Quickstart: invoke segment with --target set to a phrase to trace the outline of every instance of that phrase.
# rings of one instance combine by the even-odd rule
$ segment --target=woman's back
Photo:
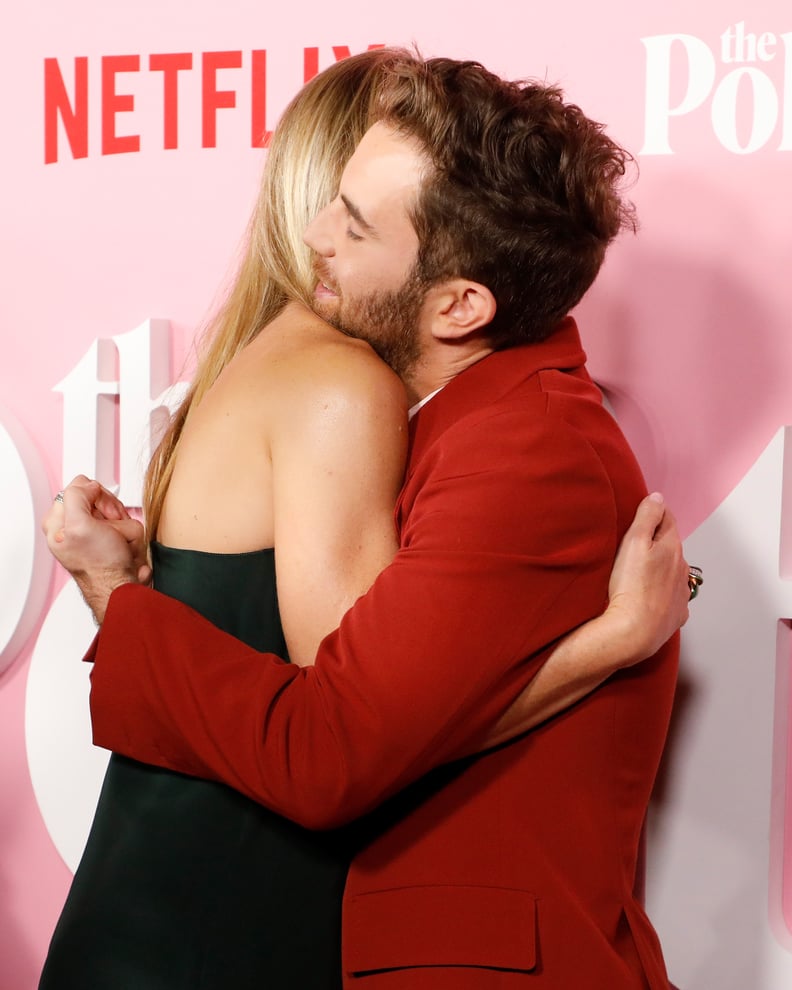
[[[275,547],[279,601],[286,638],[293,662],[310,663],[323,636],[336,627],[344,611],[366,590],[397,549],[392,511],[402,478],[406,441],[406,399],[402,384],[366,344],[342,335],[297,303],[290,303],[225,369],[197,407],[190,409],[175,456],[174,467],[157,532],[158,541],[169,546],[229,554]]]

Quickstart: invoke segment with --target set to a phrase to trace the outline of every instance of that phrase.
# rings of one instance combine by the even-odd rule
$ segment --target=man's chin
[[[344,313],[340,305],[332,305],[329,301],[323,305],[315,305],[314,309],[317,315],[332,327],[346,336],[368,341],[368,336],[362,329],[357,327],[354,321],[350,322],[345,318],[347,314]]]
[[[319,317],[332,325],[336,325],[337,314],[338,310],[338,302],[337,298],[321,297],[314,295],[312,302],[312,309]]]

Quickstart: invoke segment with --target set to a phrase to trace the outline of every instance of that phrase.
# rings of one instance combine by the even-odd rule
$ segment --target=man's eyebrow
[[[339,195],[348,212],[356,222],[372,236],[376,238],[377,234],[375,229],[363,216],[358,207],[347,198],[343,193]]]

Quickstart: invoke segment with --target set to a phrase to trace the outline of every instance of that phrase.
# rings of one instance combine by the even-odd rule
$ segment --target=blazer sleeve
[[[508,414],[487,417],[458,431],[424,459],[396,558],[321,645],[313,667],[299,668],[252,649],[220,631],[181,603],[141,586],[125,585],[113,592],[102,629],[92,649],[91,708],[95,743],[140,761],[223,782],[307,828],[332,828],[363,814],[431,768],[460,756],[509,705],[537,670],[554,640],[602,610],[618,537],[613,485],[589,440],[562,420],[545,417],[526,431],[524,414],[517,419]]]

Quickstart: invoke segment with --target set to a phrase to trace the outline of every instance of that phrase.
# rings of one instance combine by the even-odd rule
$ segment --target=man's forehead
[[[343,172],[340,191],[362,209],[356,197],[364,195],[373,199],[395,199],[416,193],[426,169],[426,160],[415,141],[401,134],[386,124],[378,122],[367,131],[359,143]]]
[[[363,148],[371,151],[375,149],[380,152],[385,153],[390,150],[399,150],[405,153],[421,155],[421,147],[416,139],[411,137],[385,121],[378,121],[371,125],[358,143],[358,149]]]

